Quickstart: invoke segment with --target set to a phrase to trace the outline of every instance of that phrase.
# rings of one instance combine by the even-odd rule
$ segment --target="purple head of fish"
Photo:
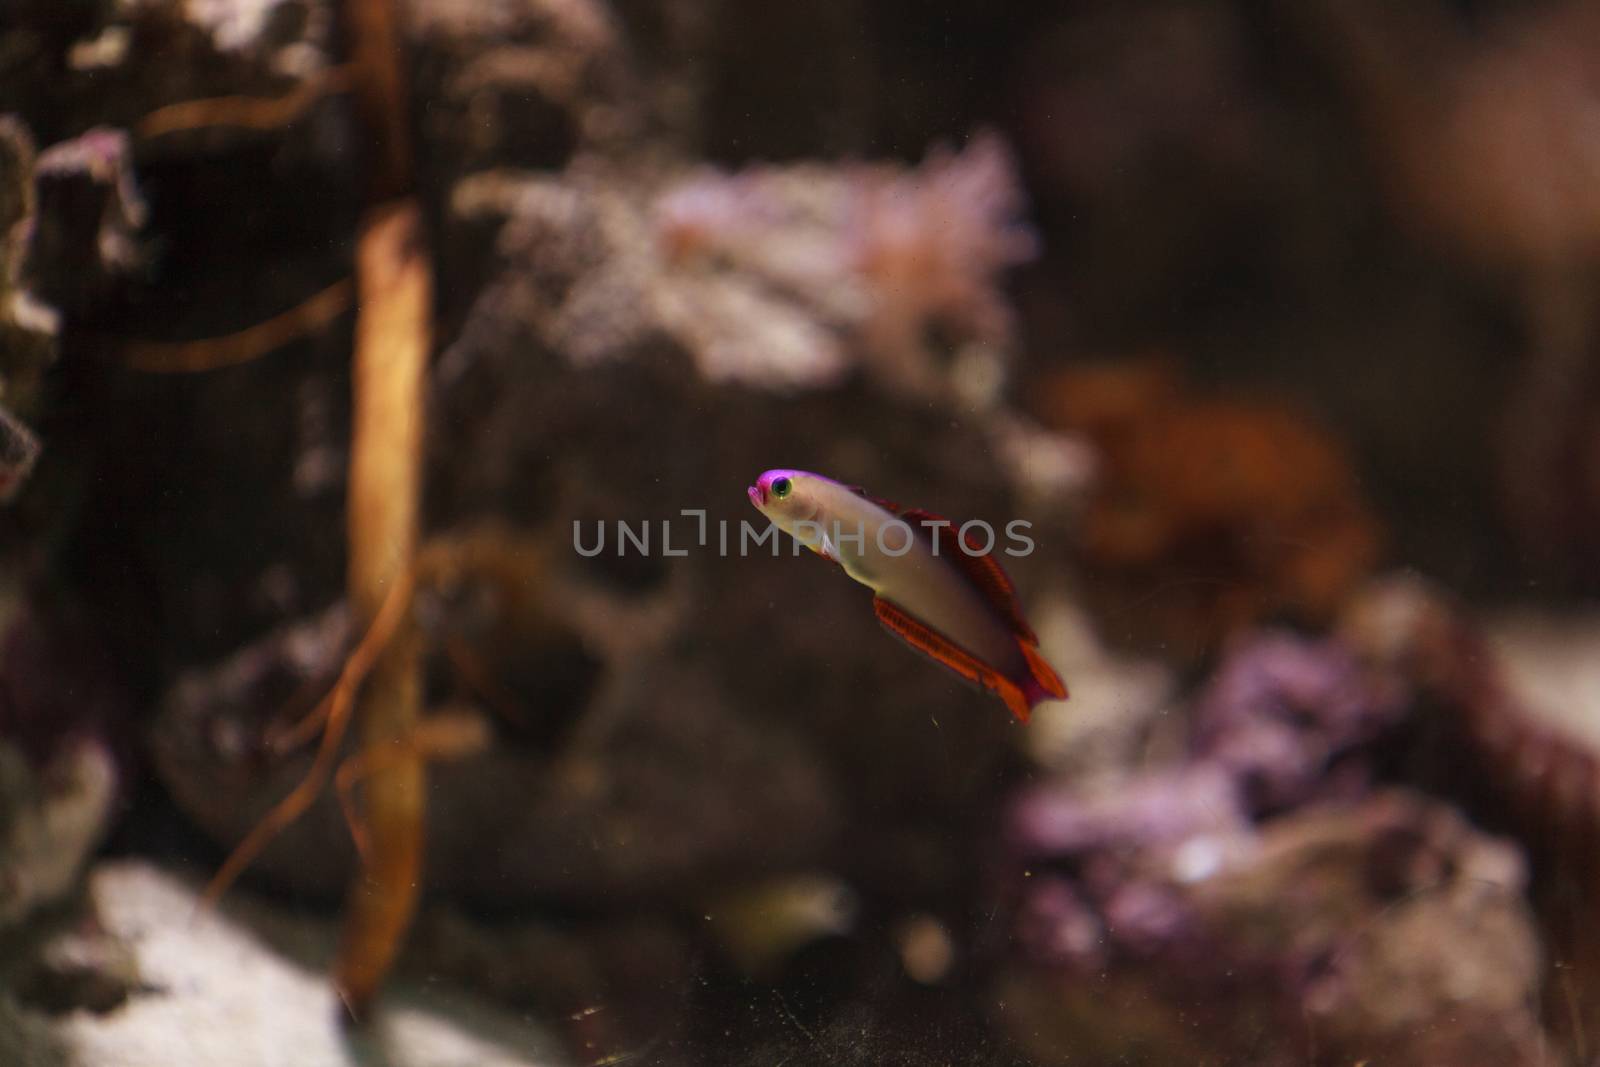
[[[748,487],[747,494],[754,505],[758,508],[764,508],[774,496],[773,484],[780,481],[790,482],[798,472],[786,469],[770,469],[761,474],[754,485]]]

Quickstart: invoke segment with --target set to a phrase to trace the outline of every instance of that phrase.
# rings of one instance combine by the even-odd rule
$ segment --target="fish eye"
[[[779,499],[783,499],[789,495],[792,489],[792,481],[787,477],[781,477],[771,482],[771,489],[774,496]]]

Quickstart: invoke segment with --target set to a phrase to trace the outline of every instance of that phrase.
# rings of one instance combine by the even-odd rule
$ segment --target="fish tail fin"
[[[1015,717],[1022,722],[1028,722],[1033,708],[1039,702],[1055,699],[1066,699],[1068,695],[1066,687],[1059,676],[1033,645],[1019,640],[1017,644],[1024,657],[1029,674],[1018,682],[1003,679],[997,691]]]
[[[1018,704],[1014,704],[1010,693],[1003,694],[1006,704],[1014,715],[1023,721],[1027,721],[1027,712],[1031,712],[1039,701],[1064,701],[1067,697],[1067,685],[1034,646],[1024,641],[1018,641],[1018,648],[1022,648],[1022,659],[1027,662],[1027,676],[1016,689],[1016,698],[1027,711],[1019,713]]]
[[[1027,660],[1027,669],[1038,688],[1041,700],[1062,701],[1067,698],[1067,684],[1045,658],[1038,653],[1038,647],[1022,641],[1022,658]]]

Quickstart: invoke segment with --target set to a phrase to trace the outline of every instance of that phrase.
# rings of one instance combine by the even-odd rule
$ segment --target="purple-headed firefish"
[[[892,633],[966,679],[999,696],[1018,719],[1026,722],[1036,702],[1067,697],[1066,686],[1038,651],[1038,641],[1019,608],[1012,583],[990,551],[980,551],[975,536],[964,536],[946,519],[919,509],[904,508],[817,474],[777,468],[763,473],[747,492],[752,503],[778,527],[821,556],[838,564],[850,577],[873,590],[876,617]]]

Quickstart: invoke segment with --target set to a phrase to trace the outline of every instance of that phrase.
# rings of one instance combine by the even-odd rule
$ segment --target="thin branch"
[[[409,613],[412,583],[409,576],[402,576],[390,589],[370,628],[347,660],[333,689],[321,703],[326,724],[319,749],[310,770],[297,786],[266,815],[238,845],[202,893],[202,905],[214,905],[249,864],[255,860],[271,840],[308,810],[332,773],[350,717],[355,695]]]
[[[350,279],[342,279],[289,310],[234,334],[179,343],[133,342],[123,345],[126,361],[132,369],[154,373],[195,373],[248,362],[298,339],[326,328],[351,306],[353,287]]]
[[[184,101],[152,110],[135,125],[135,132],[140,138],[148,140],[174,133],[219,127],[232,127],[263,130],[277,129],[289,125],[323,97],[346,89],[350,83],[350,70],[347,65],[331,68],[303,82],[287,94],[277,97],[230,96]]]

